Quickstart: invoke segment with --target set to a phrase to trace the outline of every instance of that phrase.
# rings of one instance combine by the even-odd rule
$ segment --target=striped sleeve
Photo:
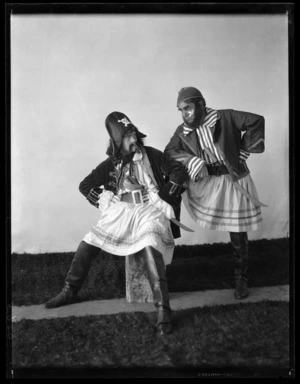
[[[239,156],[240,160],[246,161],[250,155],[250,153],[243,150],[240,150],[240,152]]]
[[[190,161],[188,162],[187,167],[188,172],[190,177],[193,181],[196,181],[196,177],[201,169],[205,163],[206,162],[202,159],[198,157],[192,157]]]

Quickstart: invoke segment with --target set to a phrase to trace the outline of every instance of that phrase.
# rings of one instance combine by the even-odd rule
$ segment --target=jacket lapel
[[[191,150],[192,154],[198,157],[200,157],[200,151],[199,146],[197,146],[198,139],[197,136],[195,128],[194,130],[189,133],[189,134],[185,136],[183,133],[183,132],[178,135],[184,144]]]
[[[219,137],[221,129],[220,123],[221,117],[219,113],[218,116],[218,117],[215,125],[211,128],[213,140],[214,143],[216,143]]]
[[[184,144],[191,150],[192,154],[198,157],[201,157],[200,148],[199,144],[197,146],[198,141],[197,132],[196,134],[196,129],[195,129],[186,135],[182,132],[178,135]],[[220,129],[221,129],[219,121],[221,117],[219,113],[217,113],[217,119],[215,125],[209,128],[212,130],[212,134],[214,143],[216,142],[220,134]],[[208,112],[212,112],[214,110],[210,109],[209,108]]]
[[[145,148],[142,148],[143,156],[143,160],[142,160],[147,173],[156,187],[160,187],[158,185],[158,183],[155,177],[154,172],[151,166],[149,158],[147,152]]]

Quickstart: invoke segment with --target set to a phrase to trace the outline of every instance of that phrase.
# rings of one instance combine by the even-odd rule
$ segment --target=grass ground
[[[245,304],[198,308],[175,312],[174,320],[174,332],[163,338],[155,332],[155,313],[122,313],[117,315],[74,317],[60,319],[24,320],[13,324],[12,354],[13,370],[26,368],[44,369],[44,374],[50,369],[94,369],[150,369],[155,368],[184,370],[195,369],[199,372],[207,371],[214,372],[222,371],[236,373],[247,369],[250,376],[259,370],[270,369],[286,369],[289,365],[289,319],[288,302],[262,302]]]
[[[171,265],[167,266],[167,277],[170,292],[177,292],[233,288],[233,263],[231,249],[231,245],[222,243],[213,245],[179,246],[175,247],[174,258]],[[72,260],[74,253],[53,253],[36,255],[20,254],[13,254],[11,265],[11,296],[13,305],[26,305],[41,304],[58,293],[63,286],[64,280]],[[289,239],[284,239],[251,241],[249,247],[249,286],[269,286],[289,283]],[[80,292],[81,300],[109,299],[125,297],[125,259],[113,255],[103,254],[94,260],[88,276]]]
[[[290,358],[290,303],[265,301],[258,303],[239,303],[232,305],[196,308],[176,312],[174,316],[174,333],[162,339],[155,331],[155,313],[132,313],[102,316],[93,316],[21,321],[12,324],[11,362],[15,377],[206,377],[285,377],[290,375],[289,367],[294,365]],[[233,287],[231,244],[215,244],[200,246],[180,246],[175,248],[174,260],[167,269],[170,292],[226,288]],[[37,255],[11,255],[12,295],[14,305],[40,304],[60,290],[74,253]],[[249,286],[265,286],[289,283],[289,239],[278,239],[274,241],[264,240],[250,243]],[[105,254],[95,260],[88,278],[81,291],[81,299],[86,300],[125,297],[124,258]]]

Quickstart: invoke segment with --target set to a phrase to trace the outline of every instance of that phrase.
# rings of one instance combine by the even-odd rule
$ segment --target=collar
[[[202,125],[200,126],[203,127],[211,128],[215,126],[217,120],[220,119],[220,114],[216,111],[218,110],[211,109],[213,108],[206,107],[206,115]],[[186,136],[191,132],[196,129],[199,127],[192,128],[186,127],[184,123],[183,124],[183,134]]]
[[[141,149],[137,150],[133,157],[132,161],[135,162],[140,161],[143,157],[143,148],[139,148]]]

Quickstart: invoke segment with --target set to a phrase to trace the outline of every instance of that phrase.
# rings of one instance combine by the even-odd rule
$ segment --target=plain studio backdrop
[[[104,124],[106,116],[113,111],[120,111],[126,114],[139,129],[147,135],[145,143],[163,151],[174,131],[182,121],[176,106],[178,90],[185,86],[195,86],[201,90],[209,107],[216,109],[228,108],[256,113],[264,116],[266,125],[265,152],[261,154],[251,154],[247,162],[256,185],[260,200],[267,204],[269,208],[262,208],[263,220],[261,231],[249,232],[249,240],[265,238],[270,239],[289,236],[289,159],[288,70],[288,15],[97,15],[11,15],[11,180],[12,202],[12,252],[22,253],[63,252],[75,251],[82,238],[98,220],[99,211],[88,202],[78,189],[79,184],[105,157],[109,139]],[[193,222],[183,206],[181,221],[196,231],[192,233],[183,231],[176,244],[198,244],[230,241],[228,233],[202,229]]]

